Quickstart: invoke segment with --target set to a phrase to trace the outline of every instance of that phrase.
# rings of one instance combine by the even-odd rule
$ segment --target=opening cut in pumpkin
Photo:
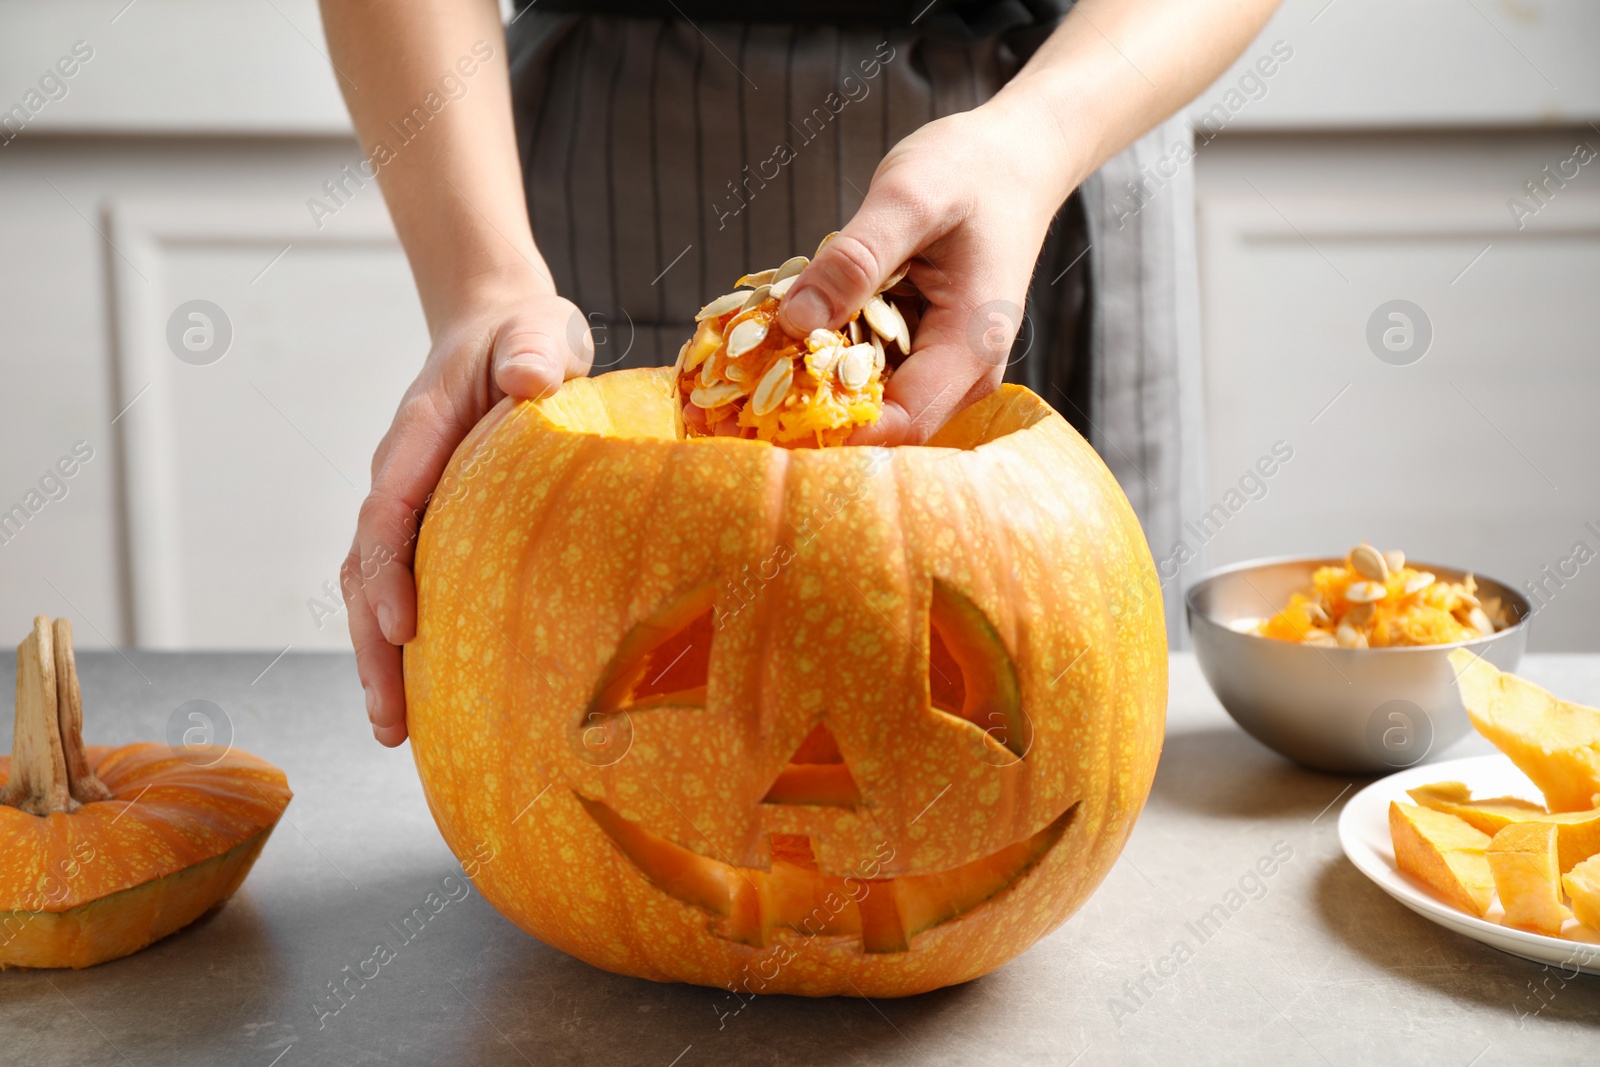
[[[588,719],[596,712],[602,715],[658,707],[704,707],[714,629],[713,606],[714,589],[708,586],[683,598],[633,628],[621,642],[599,686]]]
[[[789,759],[763,800],[767,804],[808,805],[854,808],[862,802],[861,793],[841,754],[834,736],[825,724],[819,723],[809,734]]]
[[[1032,746],[1032,725],[1022,708],[1014,664],[997,630],[971,600],[941,580],[933,581],[929,623],[928,680],[930,705],[936,710],[969,722],[1018,759],[1025,757]]]
[[[1061,839],[1080,811],[1076,802],[1034,834],[969,863],[942,872],[869,879],[856,872],[837,874],[819,870],[808,835],[772,834],[769,869],[739,867],[698,854],[617,814],[602,801],[575,794],[581,805],[645,879],[666,894],[710,913],[718,937],[758,947],[770,943],[774,931],[784,927],[808,936],[859,937],[864,953],[907,952],[917,934],[965,915],[1006,891],[1039,863]]]
[[[671,367],[616,370],[596,377],[568,380],[555,395],[536,401],[505,400],[499,417],[513,419],[521,404],[531,406],[544,426],[576,434],[590,434],[602,437],[675,441],[695,447],[725,450],[775,447],[771,442],[733,437],[691,438],[684,423],[675,370]],[[928,441],[926,446],[971,450],[1024,430],[1052,417],[1053,409],[1025,388],[1008,384],[958,413]],[[858,448],[864,446],[830,445],[829,451]]]

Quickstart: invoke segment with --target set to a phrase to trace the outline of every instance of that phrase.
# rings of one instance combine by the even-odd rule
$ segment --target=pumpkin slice
[[[1579,864],[1562,877],[1562,884],[1571,900],[1572,910],[1578,921],[1595,933],[1600,933],[1600,855]]]
[[[1487,910],[1494,895],[1494,878],[1485,853],[1491,840],[1489,836],[1457,817],[1417,806],[1391,802],[1389,822],[1397,864],[1402,871],[1424,882],[1453,904],[1481,918]]]
[[[1450,654],[1462,700],[1476,729],[1508,756],[1542,791],[1551,812],[1584,812],[1600,807],[1600,710],[1561,700],[1526,680],[1499,670],[1483,659],[1462,648]]]
[[[0,967],[81,968],[130,954],[183,927],[228,898],[239,887],[291,797],[282,771],[237,750],[175,750],[164,744],[146,743],[114,748],[84,748],[81,735],[81,700],[68,620],[40,617],[19,648],[14,752],[0,759]]]
[[[1568,912],[1561,902],[1561,878],[1557,860],[1557,826],[1546,822],[1521,822],[1508,825],[1494,835],[1486,852],[1507,925],[1524,927],[1549,936],[1558,936]]]
[[[1492,837],[1508,825],[1524,822],[1545,822],[1555,824],[1558,830],[1559,868],[1564,873],[1584,860],[1600,852],[1600,809],[1581,812],[1548,813],[1543,806],[1516,797],[1501,797],[1472,801],[1467,785],[1457,782],[1440,782],[1408,790],[1409,796],[1422,806],[1459,817]]]

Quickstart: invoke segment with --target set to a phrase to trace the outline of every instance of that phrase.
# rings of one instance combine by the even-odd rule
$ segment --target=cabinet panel
[[[1352,137],[1270,154],[1260,142],[1210,157],[1200,198],[1208,440],[1207,499],[1223,507],[1192,527],[1192,540],[1207,547],[1211,564],[1286,553],[1340,553],[1363,538],[1426,560],[1476,567],[1519,588],[1540,582],[1547,605],[1534,624],[1533,646],[1549,650],[1593,650],[1600,603],[1600,570],[1566,562],[1579,541],[1600,558],[1600,421],[1594,417],[1600,374],[1600,179],[1585,169],[1519,230],[1505,204],[1521,177],[1572,140],[1512,139],[1492,166],[1470,166],[1494,138],[1485,134],[1470,145],[1440,140],[1401,159]],[[1281,440],[1294,454],[1268,480],[1249,477],[1255,462]],[[1549,582],[1546,565],[1568,577]]]

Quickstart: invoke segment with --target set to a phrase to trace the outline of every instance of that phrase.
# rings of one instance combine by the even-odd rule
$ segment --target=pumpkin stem
[[[31,633],[18,647],[18,660],[13,751],[9,784],[0,793],[0,802],[37,815],[73,811],[82,803],[110,799],[110,790],[91,772],[82,739],[82,706],[69,620],[37,616]]]

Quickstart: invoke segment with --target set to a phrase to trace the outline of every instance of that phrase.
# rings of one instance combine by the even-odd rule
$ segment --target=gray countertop
[[[1340,807],[1365,781],[1301,771],[1249,739],[1221,712],[1189,655],[1174,655],[1167,741],[1152,794],[1123,857],[1081,912],[999,972],[963,986],[895,1002],[761,997],[744,1008],[716,990],[614,977],[540,944],[505,921],[475,892],[447,905],[336,1015],[327,1015],[328,985],[371,954],[374,945],[457,869],[427,813],[409,750],[384,751],[370,739],[350,656],[290,653],[266,669],[273,654],[101,653],[81,655],[87,739],[102,744],[164,737],[175,708],[193,699],[213,701],[233,724],[234,743],[283,767],[297,796],[243,888],[221,911],[134,956],[80,972],[0,972],[0,1065],[147,1066],[175,1064],[295,1067],[311,1064],[635,1064],[657,1067],[740,1064],[1409,1063],[1472,1065],[1597,1062],[1600,979],[1581,976],[1563,985],[1544,970],[1429,923],[1385,896],[1341,856],[1335,828]],[[1570,698],[1600,704],[1600,656],[1529,656],[1522,673]],[[1226,925],[1201,942],[1188,926],[1276,848],[1293,854]],[[1445,756],[1489,750],[1473,736]]]

